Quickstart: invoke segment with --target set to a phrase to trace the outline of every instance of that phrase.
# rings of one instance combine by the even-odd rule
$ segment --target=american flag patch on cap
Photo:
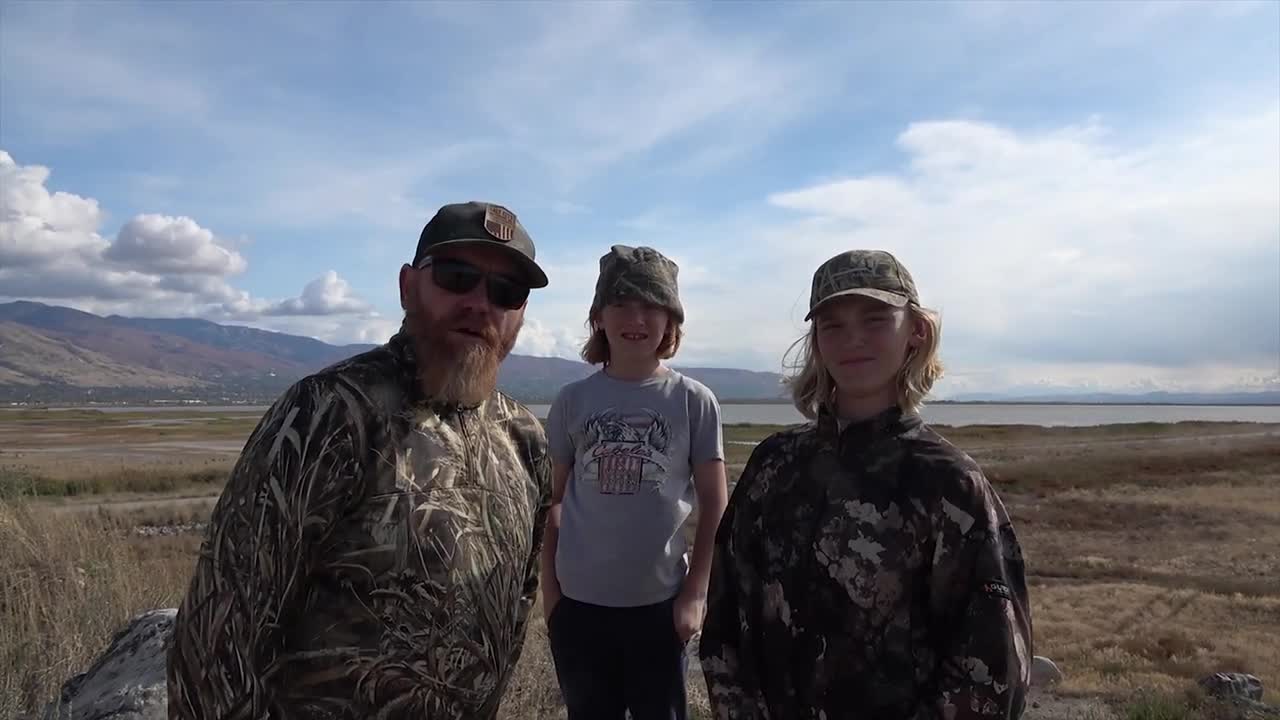
[[[505,208],[495,205],[489,205],[485,210],[484,225],[485,230],[496,239],[502,242],[509,242],[514,239],[517,220],[515,215]]]

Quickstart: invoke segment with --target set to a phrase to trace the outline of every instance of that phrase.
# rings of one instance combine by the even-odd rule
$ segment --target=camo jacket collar
[[[884,440],[900,437],[918,429],[923,425],[923,420],[917,412],[906,412],[896,405],[876,415],[861,421],[850,422],[841,430],[841,421],[826,404],[820,408],[817,420],[817,429],[819,437],[832,444],[843,458],[860,455]]]

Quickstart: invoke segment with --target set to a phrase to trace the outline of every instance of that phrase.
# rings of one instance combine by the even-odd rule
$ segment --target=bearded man
[[[515,344],[530,289],[548,285],[529,236],[512,212],[498,205],[473,202],[443,206],[421,232],[414,260],[399,271],[403,326],[386,344],[301,379],[272,405],[250,436],[213,513],[188,591],[179,609],[168,659],[168,717],[185,719],[334,718],[493,718],[519,655],[538,582],[540,541],[550,500],[548,443],[534,414],[496,389],[498,368]]]

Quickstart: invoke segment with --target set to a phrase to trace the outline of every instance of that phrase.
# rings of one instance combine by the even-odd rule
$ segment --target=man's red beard
[[[500,336],[498,329],[476,314],[464,311],[445,318],[431,318],[425,313],[406,314],[406,323],[413,339],[419,377],[424,393],[433,400],[466,406],[477,406],[492,393],[496,387],[499,365],[513,349],[520,329],[518,324],[506,339]],[[465,338],[452,330],[464,327],[476,336]]]

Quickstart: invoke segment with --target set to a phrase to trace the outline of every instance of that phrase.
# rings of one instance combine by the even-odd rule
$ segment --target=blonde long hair
[[[904,412],[918,411],[935,382],[943,376],[943,366],[938,356],[941,331],[941,317],[936,311],[911,303],[907,307],[912,322],[922,321],[927,328],[925,339],[920,346],[909,349],[906,359],[897,376],[897,403]],[[835,410],[834,397],[837,388],[834,380],[823,364],[817,341],[817,319],[814,318],[807,333],[794,342],[786,354],[788,358],[794,354],[797,359],[785,365],[792,371],[783,381],[791,393],[794,405],[806,418],[814,419],[825,404],[831,412]]]

